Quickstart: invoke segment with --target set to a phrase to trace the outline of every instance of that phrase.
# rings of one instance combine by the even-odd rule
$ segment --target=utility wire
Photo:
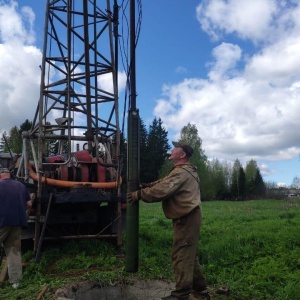
[[[129,55],[129,40],[130,36],[129,21],[127,16],[128,14],[129,0],[123,0],[120,6],[120,10],[122,11],[121,16],[122,14],[121,21],[121,36],[119,36],[120,41],[119,44],[122,64],[126,75],[126,83],[124,101],[123,119],[122,124],[122,132],[124,132],[124,127],[126,111],[129,109],[130,101],[128,101],[128,95],[130,95],[130,81],[131,67],[131,63]],[[142,20],[142,0],[137,0],[137,16],[138,16],[136,24],[136,32],[135,49],[137,46],[140,35]]]

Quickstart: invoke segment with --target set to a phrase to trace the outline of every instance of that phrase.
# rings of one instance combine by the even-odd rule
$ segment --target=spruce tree
[[[145,166],[143,177],[142,176],[144,182],[151,182],[157,180],[159,177],[159,173],[165,161],[168,157],[168,151],[170,150],[170,146],[168,143],[168,133],[164,127],[161,119],[154,118],[152,125],[150,125],[147,139],[146,154],[140,159],[145,159],[147,166]]]

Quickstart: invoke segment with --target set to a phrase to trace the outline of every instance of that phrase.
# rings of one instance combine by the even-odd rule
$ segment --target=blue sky
[[[268,0],[190,0],[186,1],[170,0],[142,1],[142,26],[136,54],[137,72],[137,104],[141,117],[148,127],[155,116],[161,118],[169,133],[170,140],[176,140],[181,129],[189,122],[197,126],[206,155],[211,158],[232,162],[237,158],[243,163],[255,158],[265,180],[290,185],[295,176],[300,176],[300,132],[299,128],[300,95],[300,1]],[[38,98],[41,57],[45,8],[45,0],[2,1],[0,3],[0,96],[2,107],[0,114],[0,131],[7,130],[13,126],[21,124],[26,118],[32,120]]]

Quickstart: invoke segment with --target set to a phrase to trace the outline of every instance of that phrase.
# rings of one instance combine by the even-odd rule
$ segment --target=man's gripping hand
[[[139,189],[138,191],[130,192],[127,193],[127,202],[131,205],[135,202],[140,200],[141,198],[141,192]]]

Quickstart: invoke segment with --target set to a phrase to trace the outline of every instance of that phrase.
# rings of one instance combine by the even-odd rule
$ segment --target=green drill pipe
[[[128,118],[128,144],[127,151],[128,155],[127,166],[127,192],[137,191],[138,187],[140,153],[139,144],[140,121],[139,117],[138,110],[130,110]],[[131,205],[127,204],[126,229],[126,249],[125,268],[127,272],[137,272],[138,270],[139,227],[139,202],[137,201]]]

